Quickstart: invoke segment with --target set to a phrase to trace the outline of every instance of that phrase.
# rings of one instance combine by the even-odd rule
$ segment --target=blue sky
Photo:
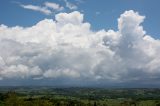
[[[76,86],[110,86],[129,87],[160,87],[160,54],[159,56],[160,50],[160,20],[159,8],[160,1],[156,0],[79,0],[5,0],[1,0],[0,7],[0,54],[0,85],[33,85]]]
[[[160,2],[159,0],[99,0],[101,1],[95,0],[67,0],[70,2],[76,5],[77,5],[78,8],[74,10],[80,11],[85,14],[84,15],[85,21],[90,22],[93,30],[108,29],[112,28],[113,29],[117,29],[117,19],[121,13],[122,14],[125,10],[133,10],[137,11],[141,14],[146,16],[146,18],[143,24],[144,25],[144,29],[150,34],[156,38],[160,38],[159,37],[160,30],[158,26],[160,26],[160,20],[159,22],[160,16],[159,12],[160,8],[159,6]],[[19,6],[16,2],[18,2],[24,4],[43,5],[43,4],[46,0],[36,0],[38,1],[32,0],[1,0],[0,7],[1,18],[0,19],[0,24],[4,24],[10,26],[14,26],[18,25],[23,26],[31,26],[43,19],[46,18],[54,18],[54,14],[50,15],[46,15],[39,12],[24,9]],[[62,0],[47,0],[48,1],[57,3],[65,7],[65,2]],[[75,11],[66,8],[61,12],[68,12]],[[82,2],[77,2],[80,1]]]

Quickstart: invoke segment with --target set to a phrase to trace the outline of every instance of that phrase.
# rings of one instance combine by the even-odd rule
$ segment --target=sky
[[[0,65],[0,86],[9,85],[13,86],[22,85],[38,85],[61,86],[83,86],[106,87],[159,87],[160,83],[160,58],[159,54],[160,50],[160,38],[159,36],[160,30],[158,26],[160,26],[160,15],[158,11],[160,10],[159,4],[160,0],[91,0],[1,0],[0,7]]]

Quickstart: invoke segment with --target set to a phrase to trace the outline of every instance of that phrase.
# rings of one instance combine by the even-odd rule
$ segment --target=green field
[[[160,89],[156,89],[152,88],[149,89],[145,88],[138,89],[138,88],[131,89],[123,88],[116,89],[114,88],[110,89],[98,88],[64,88],[44,87],[0,87],[0,106],[160,106]]]

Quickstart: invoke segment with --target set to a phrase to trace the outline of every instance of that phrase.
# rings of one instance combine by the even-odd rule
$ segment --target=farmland
[[[88,88],[70,87],[66,88],[60,87],[62,88],[50,87],[44,87],[40,86],[42,87],[0,87],[0,106],[160,106],[160,89],[154,88]]]

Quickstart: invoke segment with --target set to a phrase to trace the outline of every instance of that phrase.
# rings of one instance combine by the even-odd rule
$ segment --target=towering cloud
[[[30,80],[49,80],[60,81],[64,83],[68,81],[72,84],[77,83],[81,85],[85,84],[84,81],[92,85],[100,83],[103,84],[117,83],[122,84],[136,84],[136,80],[141,84],[146,84],[146,80],[153,84],[158,84],[160,80],[159,78],[160,72],[159,70],[160,58],[159,54],[160,50],[160,41],[155,39],[148,35],[146,33],[141,25],[145,18],[144,16],[139,15],[139,13],[131,10],[129,11],[125,11],[118,19],[118,31],[110,30],[107,31],[103,29],[99,31],[95,32],[90,29],[91,25],[83,20],[83,15],[77,11],[70,13],[60,13],[55,16],[55,20],[49,19],[45,19],[41,21],[35,25],[31,27],[22,27],[18,26],[14,27],[9,27],[5,25],[0,25],[0,78],[2,82],[9,79],[23,80],[21,81]]]

